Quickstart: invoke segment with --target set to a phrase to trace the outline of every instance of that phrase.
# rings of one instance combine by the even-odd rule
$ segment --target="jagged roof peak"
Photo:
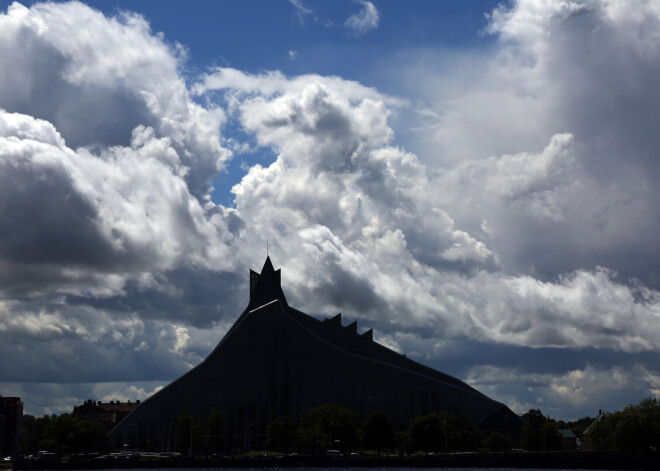
[[[262,276],[266,272],[275,272],[274,267],[271,261],[269,256],[267,256],[261,271]]]
[[[281,288],[281,269],[275,270],[269,256],[267,256],[260,274],[250,270],[250,299],[249,308],[254,308],[266,303],[274,299],[279,299],[286,304],[286,299]]]

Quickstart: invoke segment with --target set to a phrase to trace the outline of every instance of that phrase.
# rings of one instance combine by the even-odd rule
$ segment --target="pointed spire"
[[[267,256],[267,257],[264,264],[262,268],[261,274],[264,275],[266,272],[271,273],[275,271],[269,256]]]
[[[260,275],[250,269],[250,302],[248,308],[253,309],[269,302],[275,299],[279,299],[287,306],[286,299],[281,288],[281,269],[275,270],[269,256],[267,256]]]

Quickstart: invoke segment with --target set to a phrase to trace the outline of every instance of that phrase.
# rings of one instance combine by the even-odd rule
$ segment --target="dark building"
[[[72,415],[105,424],[109,431],[126,416],[134,408],[141,403],[139,400],[132,402],[130,400],[126,402],[116,401],[104,402],[88,399],[81,405],[74,406]]]
[[[23,404],[18,397],[0,397],[0,457],[17,455],[20,451],[22,428]]]
[[[281,271],[275,271],[268,257],[260,275],[250,269],[250,300],[248,306],[206,360],[135,408],[111,433],[116,446],[129,442],[141,447],[150,443],[164,450],[173,443],[178,415],[185,413],[204,422],[214,408],[219,408],[226,420],[226,448],[236,450],[256,449],[264,445],[268,424],[277,417],[286,416],[298,419],[309,409],[324,403],[334,403],[354,410],[364,419],[374,410],[385,410],[401,433],[414,417],[434,411],[444,411],[463,414],[485,432],[497,431],[510,435],[516,434],[522,423],[519,417],[503,404],[493,400],[461,381],[416,362],[373,341],[371,329],[359,335],[356,321],[343,327],[340,315],[321,321],[289,306],[281,288]]]

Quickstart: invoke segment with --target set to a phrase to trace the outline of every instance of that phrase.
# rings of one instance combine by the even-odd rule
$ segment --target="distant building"
[[[609,435],[612,433],[611,429],[604,430],[602,424],[607,417],[607,415],[600,409],[597,416],[589,426],[585,430],[581,439],[581,444],[580,449],[585,451],[602,450],[603,446],[603,438]]]
[[[577,450],[579,447],[579,439],[571,429],[560,429],[559,432],[562,438],[562,449],[569,451]]]
[[[246,308],[206,360],[132,410],[111,432],[114,446],[132,442],[142,449],[148,445],[167,449],[175,440],[177,417],[185,413],[203,423],[214,408],[219,408],[225,417],[226,427],[225,448],[233,450],[248,450],[262,447],[267,437],[267,426],[276,418],[286,415],[298,421],[306,411],[323,403],[334,403],[356,411],[364,420],[374,410],[384,410],[394,422],[399,433],[405,430],[413,418],[436,410],[463,415],[486,433],[497,431],[514,437],[523,423],[519,417],[503,404],[491,399],[460,380],[416,362],[373,341],[372,329],[359,335],[356,321],[343,327],[340,315],[321,321],[289,306],[281,288],[281,274],[267,258],[260,275],[250,269],[250,301]]]
[[[18,397],[0,397],[0,457],[11,456],[20,453],[22,430],[23,404]]]
[[[94,421],[104,423],[110,430],[126,416],[134,408],[140,404],[140,400],[133,402],[129,401],[125,402],[116,401],[104,402],[88,399],[81,405],[74,406],[73,415],[81,417]]]

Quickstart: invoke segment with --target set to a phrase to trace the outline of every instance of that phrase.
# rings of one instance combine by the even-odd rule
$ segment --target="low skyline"
[[[63,413],[85,400],[144,399],[206,358],[248,303],[248,268],[260,268],[268,250],[275,267],[282,267],[282,287],[291,306],[321,318],[341,312],[343,320],[357,320],[360,333],[372,327],[376,341],[460,379],[520,413],[534,407],[556,419],[573,419],[623,407],[649,396],[660,397],[660,200],[657,119],[660,95],[655,83],[660,67],[660,2],[654,0],[419,2],[348,0],[329,3],[309,0],[201,2],[103,0],[91,3],[0,2],[0,358],[0,395],[23,397],[27,414]]]

